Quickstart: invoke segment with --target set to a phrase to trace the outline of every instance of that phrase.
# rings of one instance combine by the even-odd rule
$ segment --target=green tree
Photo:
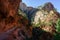
[[[60,19],[58,19],[56,25],[56,31],[59,32],[60,32]]]

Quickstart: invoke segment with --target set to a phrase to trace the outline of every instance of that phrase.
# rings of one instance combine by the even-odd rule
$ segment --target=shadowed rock
[[[41,9],[49,11],[54,10],[54,7],[52,3],[48,2],[49,3],[45,3],[44,7]]]

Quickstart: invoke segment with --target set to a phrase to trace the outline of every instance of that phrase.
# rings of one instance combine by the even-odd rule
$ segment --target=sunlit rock
[[[48,32],[52,32],[50,33],[55,32],[55,27],[56,21],[60,18],[59,14],[60,15],[57,11],[53,11],[55,10],[53,4],[52,5],[49,1],[49,3],[46,3],[44,6],[40,7],[38,11],[36,11],[34,17],[33,15],[33,19],[32,23],[34,27],[40,27],[44,30]],[[53,32],[53,30],[54,30],[54,31]]]

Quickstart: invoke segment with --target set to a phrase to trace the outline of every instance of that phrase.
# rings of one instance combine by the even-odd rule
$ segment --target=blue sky
[[[60,12],[60,0],[22,0],[22,2],[23,2],[28,6],[37,7],[41,5],[42,5],[47,2],[51,2],[57,10],[58,11]]]

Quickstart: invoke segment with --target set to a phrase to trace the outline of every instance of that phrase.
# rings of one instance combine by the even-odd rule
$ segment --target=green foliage
[[[54,40],[60,40],[60,34],[56,33],[54,36]]]
[[[60,32],[60,19],[58,19],[56,23],[56,31],[59,32]]]
[[[55,33],[54,36],[54,40],[60,40],[60,33],[59,35],[60,29],[60,18],[59,18],[56,23],[56,24],[55,28],[56,26],[56,31],[59,33]]]
[[[17,15],[21,15],[25,18],[27,18],[26,13],[25,14],[22,10],[18,9],[18,13],[20,14]]]
[[[41,26],[41,22],[40,22],[36,24],[33,24],[33,27],[40,27]]]
[[[33,23],[34,22],[34,18],[32,18],[32,22],[32,26],[35,28],[36,27],[40,27],[41,25],[41,20],[39,19],[37,24],[35,23]]]

